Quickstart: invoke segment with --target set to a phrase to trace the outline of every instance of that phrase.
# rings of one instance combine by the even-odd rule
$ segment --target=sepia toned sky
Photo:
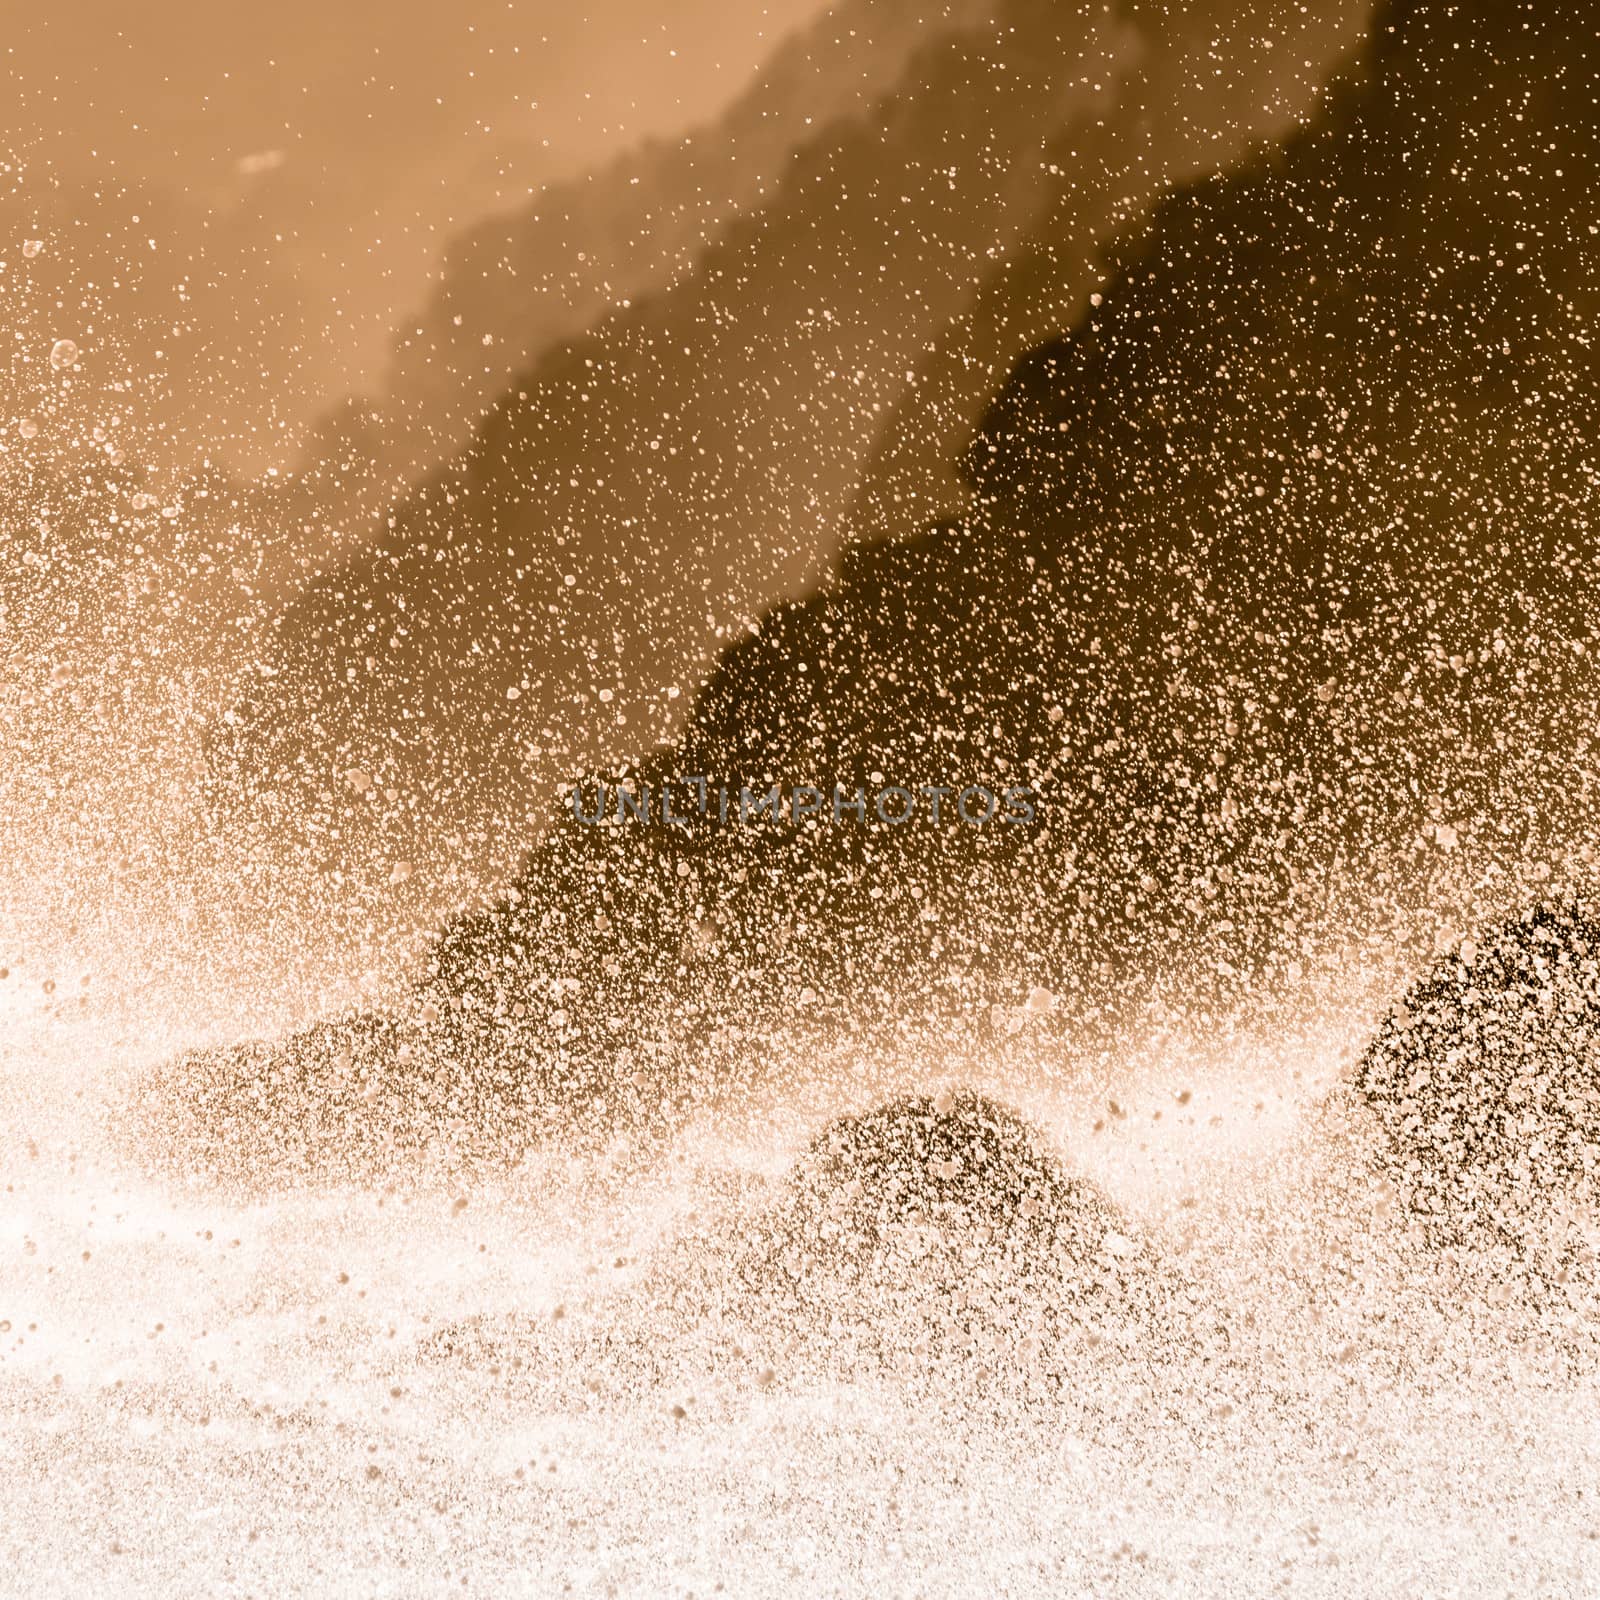
[[[426,274],[448,238],[467,223],[652,134],[672,133],[709,117],[742,88],[785,30],[823,9],[822,0],[583,0],[571,5],[548,0],[281,0],[266,6],[209,6],[190,0],[68,0],[13,10],[0,39],[0,158],[22,163],[23,209],[7,222],[58,235],[82,279],[125,279],[125,253],[152,251],[183,288],[178,304],[208,362],[237,364],[236,381],[212,385],[206,425],[212,441],[255,433],[263,460],[275,456],[270,429],[293,431],[337,394],[369,382],[381,363],[394,319],[424,296]],[[126,204],[106,205],[113,186]]]

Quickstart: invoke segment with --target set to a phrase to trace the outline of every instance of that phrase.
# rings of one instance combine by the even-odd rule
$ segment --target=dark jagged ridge
[[[959,1049],[972,1042],[991,999],[1033,980],[1058,994],[1057,1018],[1112,1031],[1152,1004],[1220,1017],[1265,997],[1299,949],[1305,885],[1341,859],[1362,862],[1380,900],[1426,899],[1430,859],[1414,843],[1441,823],[1486,860],[1559,860],[1588,817],[1572,768],[1592,742],[1592,470],[1581,426],[1598,389],[1589,327],[1595,307],[1593,25],[1543,10],[1420,3],[1390,8],[1365,71],[1305,134],[1240,174],[1189,188],[1162,207],[1082,328],[1024,362],[994,407],[971,458],[977,497],[969,520],[853,552],[832,589],[775,612],[719,665],[680,744],[646,764],[645,778],[704,773],[740,781],[950,783],[1014,772],[1045,797],[1035,829],[593,829],[562,817],[500,906],[451,926],[435,953],[433,992],[466,1004],[452,1070],[470,1076],[479,1060],[525,1075],[536,1102],[607,1102],[664,1039],[705,1076],[723,1036],[790,1020],[807,988],[863,1033],[913,1014]]]
[[[1396,9],[1367,72],[1308,134],[1247,173],[1195,187],[1166,205],[1084,329],[1022,363],[975,448],[973,519],[853,553],[832,590],[774,613],[718,666],[680,746],[645,766],[646,779],[698,772],[754,780],[944,782],[1006,770],[1046,794],[1041,828],[987,833],[832,829],[760,836],[713,828],[687,838],[559,824],[504,906],[449,930],[437,957],[444,987],[477,991],[486,1012],[557,975],[594,977],[616,955],[659,1003],[663,983],[702,998],[704,968],[660,932],[705,924],[718,965],[783,991],[770,950],[775,925],[814,927],[804,979],[891,991],[935,957],[945,970],[994,968],[979,947],[1071,995],[1110,969],[1231,1003],[1292,939],[1292,884],[1412,837],[1441,816],[1484,849],[1558,856],[1564,809],[1580,804],[1565,764],[1587,746],[1589,595],[1591,478],[1577,409],[1548,397],[1596,393],[1594,361],[1578,312],[1592,294],[1594,250],[1585,226],[1598,130],[1570,62],[1586,43],[1546,17],[1522,34],[1491,7]],[[1556,135],[1580,146],[1532,211],[1509,177]],[[1478,122],[1482,169],[1458,195],[1455,108]],[[1496,249],[1535,226],[1538,250],[1519,268]],[[629,985],[598,982],[598,1008],[624,1015]],[[1527,792],[1550,796],[1543,818],[1517,816]]]
[[[1368,0],[1326,0],[1290,13],[1252,5],[1219,22],[1213,0],[1180,0],[1164,9],[1019,0],[978,9],[938,7],[891,93],[814,130],[768,178],[762,204],[711,235],[691,274],[602,318],[582,340],[552,346],[510,383],[469,448],[408,498],[372,551],[361,538],[281,616],[261,675],[211,743],[217,810],[236,827],[272,820],[268,846],[328,868],[341,861],[364,890],[362,909],[392,910],[373,857],[408,856],[437,908],[452,870],[505,876],[546,820],[526,796],[582,766],[650,748],[682,725],[660,687],[700,681],[722,643],[778,598],[812,585],[837,547],[867,462],[898,406],[910,403],[939,470],[902,462],[873,480],[873,527],[901,532],[965,501],[948,468],[1017,353],[1074,314],[1095,275],[1088,251],[1143,212],[1167,182],[1216,167],[1311,108],[1330,61],[1342,57]],[[903,1],[851,0],[825,26],[845,28],[859,6],[864,37]],[[481,306],[467,306],[459,336],[481,366]],[[378,779],[354,805],[338,780],[352,766]],[[448,857],[430,847],[440,828],[461,836]],[[965,322],[985,285],[984,315]],[[1016,292],[1018,317],[997,314]]]

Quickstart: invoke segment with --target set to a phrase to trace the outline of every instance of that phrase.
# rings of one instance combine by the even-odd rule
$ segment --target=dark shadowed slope
[[[1274,997],[1335,928],[1373,937],[1380,960],[1413,948],[1437,925],[1586,880],[1593,823],[1593,470],[1586,431],[1597,386],[1589,329],[1595,290],[1593,25],[1566,16],[1418,3],[1390,8],[1365,69],[1307,133],[1243,171],[1171,197],[1080,325],[1020,363],[970,453],[974,506],[966,520],[853,552],[832,588],[777,611],[720,662],[679,745],[651,759],[642,775],[866,787],[1028,781],[1041,800],[1035,826],[797,825],[597,828],[563,817],[500,906],[448,929],[433,969],[440,1058],[467,1083],[486,1070],[520,1073],[533,1101],[597,1104],[665,1059],[692,1092],[746,1072],[774,1022],[855,1040],[857,1049],[919,1035],[964,1060],[1019,1014],[1091,1042],[1167,1017],[1194,1026],[1273,1015]],[[1350,970],[1337,1003],[1361,1005],[1361,971]]]
[[[1362,5],[1319,6],[1289,17],[1256,8],[1168,7],[1159,30],[1144,38],[1140,55],[1119,80],[1115,105],[1109,115],[1063,129],[1049,151],[1052,199],[1027,235],[995,263],[960,317],[953,319],[919,361],[917,376],[886,416],[847,517],[852,536],[897,536],[909,523],[960,514],[969,492],[960,470],[962,454],[994,394],[1020,355],[1081,318],[1115,254],[1168,190],[1241,160],[1250,141],[1277,138],[1312,115],[1330,70],[1352,53],[1372,8]]]
[[[1233,1004],[1292,968],[1339,882],[1402,942],[1424,885],[1446,920],[1455,877],[1489,899],[1584,865],[1585,761],[1592,739],[1592,470],[1585,430],[1597,374],[1583,310],[1594,298],[1593,88],[1577,68],[1594,42],[1568,21],[1491,28],[1482,16],[1392,10],[1367,72],[1308,134],[1243,174],[1198,185],[1168,202],[1082,326],[1021,363],[972,450],[976,508],[970,520],[853,553],[832,590],[776,613],[720,664],[679,747],[653,762],[657,774],[707,773],[736,782],[957,784],[1022,778],[1043,800],[1038,827],[858,827],[597,829],[567,819],[518,884],[516,903],[452,931],[441,952],[450,985],[478,989],[485,1007],[563,977],[594,988],[594,1028],[679,980],[701,1014],[706,987],[735,1010],[792,1004],[801,989],[850,996],[849,1015],[915,992],[917,1007],[982,1018],[978,996],[1044,984],[1080,1020],[1112,989],[1139,1006]],[[1535,200],[1517,174],[1535,159],[1551,169]],[[703,932],[687,958],[661,928]]]
[[[873,107],[823,127],[785,163],[761,205],[727,225],[677,287],[608,316],[588,338],[544,357],[499,404],[462,460],[417,491],[375,553],[324,577],[286,616],[219,766],[260,797],[260,813],[318,853],[357,856],[369,831],[431,874],[425,841],[465,822],[495,865],[542,824],[543,785],[583,764],[647,749],[677,729],[686,700],[672,698],[760,610],[821,572],[886,412],[919,383],[922,359],[1045,210],[1073,229],[1102,223],[1127,174],[1092,157],[1069,172],[1053,157],[1119,114],[1126,85],[1134,124],[1149,113],[1149,64],[1169,48],[1177,59],[1209,31],[1201,15],[1182,13],[1183,29],[1032,0],[1011,0],[983,22],[929,41]],[[1253,48],[1223,78],[1262,84],[1275,122],[1312,98],[1312,70],[1268,71]],[[1225,125],[1236,98],[1195,95],[1171,141],[1182,171],[1195,164],[1195,126]],[[355,802],[341,775],[351,768],[378,780]],[[1327,61],[1337,29],[1295,45]],[[951,418],[950,448],[965,442],[964,417]],[[1150,167],[1160,167],[1166,141],[1152,136]]]

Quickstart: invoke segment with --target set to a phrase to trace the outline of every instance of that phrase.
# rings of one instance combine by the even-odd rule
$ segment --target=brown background
[[[61,4],[8,7],[0,50],[0,159],[20,163],[23,181],[0,212],[6,231],[53,233],[81,283],[94,283],[109,313],[132,268],[161,279],[145,334],[119,329],[129,345],[152,344],[180,317],[189,335],[170,380],[178,424],[237,466],[289,460],[293,436],[338,394],[369,386],[381,368],[396,317],[425,298],[427,274],[450,237],[478,217],[518,204],[539,184],[577,172],[649,135],[673,133],[716,114],[793,24],[824,9],[819,0],[682,0],[667,9],[649,0],[596,0],[574,5],[467,0],[443,6],[403,0],[289,0],[261,7],[199,5],[178,0],[67,0]],[[194,415],[182,416],[185,390],[195,399]]]

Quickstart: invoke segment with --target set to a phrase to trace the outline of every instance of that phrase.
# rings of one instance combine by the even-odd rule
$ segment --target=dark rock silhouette
[[[858,1277],[889,1257],[921,1255],[934,1235],[959,1250],[981,1238],[987,1270],[1005,1261],[1026,1271],[1030,1255],[1046,1260],[1059,1249],[1079,1265],[1090,1260],[1114,1267],[1139,1252],[1121,1236],[1116,1216],[1087,1183],[1069,1178],[1029,1124],[1009,1109],[972,1092],[909,1096],[832,1122],[815,1137],[791,1174],[785,1202],[775,1220],[773,1242],[780,1268],[797,1279],[814,1272]],[[1108,1235],[1122,1254],[1102,1259]]]
[[[534,1099],[608,1101],[664,1041],[714,1080],[720,1039],[822,1019],[865,1044],[911,1019],[951,1049],[982,1048],[993,1004],[1049,990],[1048,1025],[1092,1042],[1174,1011],[1194,1022],[1269,1014],[1279,984],[1336,883],[1399,942],[1411,905],[1449,914],[1440,865],[1466,860],[1508,887],[1535,865],[1554,889],[1595,822],[1583,769],[1596,721],[1589,584],[1594,477],[1583,419],[1594,395],[1595,183],[1600,136],[1585,72],[1595,46],[1586,20],[1534,9],[1413,2],[1383,13],[1364,67],[1305,132],[1239,172],[1184,189],[1162,205],[1080,325],[1019,363],[968,453],[973,502],[962,520],[851,550],[827,590],[777,609],[720,659],[679,740],[629,770],[650,783],[697,774],[738,784],[947,785],[1016,778],[1040,796],[1035,827],[799,824],[591,827],[560,811],[505,899],[448,927],[429,971],[439,1003],[469,1002],[466,1027],[490,1061],[512,1035]]]
[[[1198,185],[1166,203],[1082,327],[1021,363],[971,451],[975,509],[966,521],[852,551],[830,590],[778,610],[719,663],[678,746],[638,769],[647,781],[700,772],[746,782],[951,784],[1007,772],[1042,795],[1038,828],[603,829],[559,817],[508,902],[449,930],[438,951],[440,982],[497,999],[619,962],[652,995],[676,984],[704,1016],[810,987],[846,994],[857,1017],[920,982],[918,1004],[955,1018],[997,970],[1034,973],[1073,1014],[1116,1018],[1104,989],[1210,1009],[1234,1008],[1294,955],[1303,890],[1342,860],[1383,862],[1364,874],[1379,904],[1404,903],[1408,882],[1454,849],[1549,862],[1577,837],[1586,800],[1567,774],[1587,746],[1593,684],[1582,641],[1588,626],[1585,443],[1573,412],[1542,397],[1596,392],[1593,357],[1574,310],[1592,293],[1591,164],[1574,160],[1535,199],[1508,193],[1514,173],[1557,133],[1593,151],[1597,128],[1563,59],[1580,44],[1561,21],[1478,28],[1477,13],[1416,6],[1390,10],[1365,73],[1302,138],[1243,173]],[[659,932],[696,927],[743,991],[706,990],[704,967]],[[1471,104],[1483,166],[1463,172],[1442,116]],[[605,982],[584,1028],[626,1009]],[[1501,244],[1536,215],[1527,253]]]
[[[1467,1220],[1507,1229],[1513,1216],[1565,1199],[1583,1207],[1592,1201],[1600,1171],[1600,925],[1577,907],[1541,905],[1436,963],[1388,1017],[1357,1067],[1354,1085],[1384,1127],[1410,1207],[1421,1216],[1449,1229]]]
[[[467,449],[416,489],[371,547],[333,563],[283,615],[233,725],[215,736],[216,791],[228,817],[267,816],[272,833],[368,868],[398,853],[430,880],[438,870],[437,835],[502,877],[543,822],[547,785],[675,737],[683,718],[666,687],[695,682],[752,617],[823,576],[885,413],[922,384],[930,351],[1045,214],[1074,238],[1118,225],[1166,181],[1237,154],[1257,127],[1279,127],[1311,101],[1315,69],[1337,54],[1346,31],[1309,14],[1283,35],[1281,56],[1257,48],[1252,23],[1237,22],[1239,63],[1219,75],[1181,65],[1220,38],[1208,5],[1149,20],[1035,0],[1010,0],[978,18],[958,9],[906,61],[891,90],[824,123],[764,176],[762,202],[709,232],[689,274],[549,347],[501,393]],[[959,354],[947,339],[938,359],[962,367],[961,405],[931,401],[945,458],[954,459],[968,438],[977,396],[997,385],[1020,344],[1014,330],[989,341],[986,319]],[[1048,299],[1081,301],[1090,272],[1081,251],[1052,238],[1037,247],[1067,278]],[[464,267],[449,290],[453,336],[478,342],[487,306],[459,312],[484,270]],[[372,774],[396,801],[352,804],[339,779],[351,767]],[[1104,165],[1110,122],[1125,136],[1119,164]],[[1173,92],[1152,132],[1152,81]],[[895,528],[925,517],[926,500],[911,500]]]

